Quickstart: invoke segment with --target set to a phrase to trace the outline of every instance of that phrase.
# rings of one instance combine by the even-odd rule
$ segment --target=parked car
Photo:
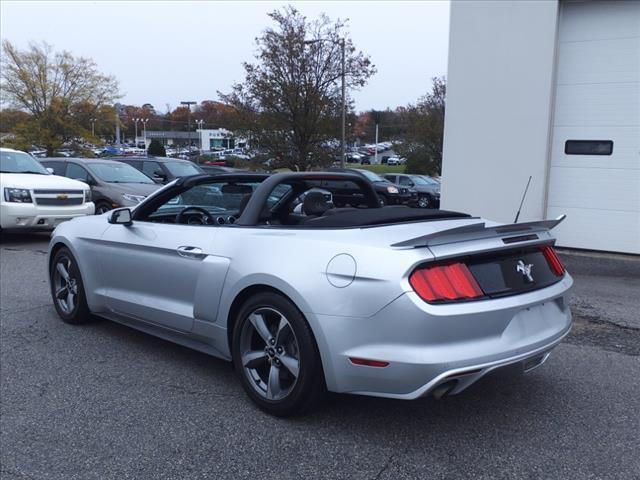
[[[206,165],[200,165],[200,167],[204,173],[213,174],[230,173],[243,171],[240,169],[229,167],[222,165],[208,164]]]
[[[332,167],[327,171],[336,172],[353,173],[363,177],[372,184],[379,198],[379,202],[381,206],[392,205],[409,204],[417,201],[418,194],[415,190],[405,187],[396,186],[388,180],[371,171],[365,169],[347,168],[344,169],[336,167]],[[336,202],[340,203],[340,199],[336,199]]]
[[[389,166],[393,166],[402,165],[406,164],[406,159],[398,156],[392,156],[387,159],[387,163]]]
[[[160,187],[156,182],[136,169],[127,164],[118,161],[102,159],[70,158],[50,158],[39,161],[45,168],[51,168],[55,174],[82,181],[90,186],[96,214],[101,214],[114,208],[126,206],[130,207],[135,206]]]
[[[137,169],[157,182],[165,184],[177,178],[203,173],[203,170],[197,165],[191,161],[173,158],[161,157],[129,157],[125,158],[118,158],[118,161],[128,164]]]
[[[432,180],[425,176],[406,174],[384,174],[383,177],[393,183],[399,186],[403,186],[414,189],[418,192],[418,197],[415,205],[422,208],[439,208],[440,202],[440,184]]]
[[[568,334],[572,325],[568,294],[573,282],[553,250],[550,230],[563,219],[503,225],[460,213],[399,206],[380,208],[373,184],[358,174],[343,172],[300,172],[269,175],[233,174],[184,178],[165,188],[162,195],[152,195],[133,210],[125,208],[63,224],[53,233],[47,261],[52,301],[61,320],[73,324],[85,323],[95,314],[234,363],[236,374],[247,395],[261,408],[274,415],[286,416],[305,412],[322,400],[325,390],[400,399],[458,394],[490,372],[503,368],[528,372],[543,364],[555,346]],[[335,196],[345,183],[355,185],[363,208],[334,208],[321,191],[306,193],[300,214],[293,211],[300,194],[319,187]],[[76,335],[87,335],[86,329],[77,329]]]
[[[95,207],[92,201],[89,186],[84,183],[59,176],[53,175],[35,159],[25,152],[0,147],[0,230],[51,230],[64,221],[78,217],[93,214]]]

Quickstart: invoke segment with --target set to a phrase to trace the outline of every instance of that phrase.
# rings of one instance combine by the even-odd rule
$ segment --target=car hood
[[[83,182],[56,175],[22,174],[13,173],[2,173],[0,176],[0,182],[4,188],[43,189],[89,189],[88,185]]]
[[[163,185],[156,184],[130,183],[107,183],[108,187],[113,191],[137,195],[142,195],[147,196],[159,189],[163,187]]]

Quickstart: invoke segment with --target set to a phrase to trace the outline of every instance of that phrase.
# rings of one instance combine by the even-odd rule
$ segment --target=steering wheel
[[[190,224],[211,225],[215,224],[211,216],[210,212],[203,208],[195,206],[188,206],[183,209],[177,214],[176,219],[176,223],[179,224],[183,223]],[[183,222],[185,215],[189,211],[193,211],[198,213],[201,215],[198,217],[189,217],[186,222]],[[192,222],[192,220],[197,220],[196,222]]]

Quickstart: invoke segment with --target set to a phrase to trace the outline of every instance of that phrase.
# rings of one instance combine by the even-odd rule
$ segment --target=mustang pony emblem
[[[533,264],[526,264],[521,260],[519,260],[516,267],[516,271],[522,273],[522,274],[525,278],[527,282],[532,282],[535,280],[534,279],[531,273],[533,266]]]

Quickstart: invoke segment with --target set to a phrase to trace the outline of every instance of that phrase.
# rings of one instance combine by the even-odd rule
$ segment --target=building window
[[[570,155],[611,155],[613,150],[613,141],[609,140],[567,140],[565,143],[565,154]]]

